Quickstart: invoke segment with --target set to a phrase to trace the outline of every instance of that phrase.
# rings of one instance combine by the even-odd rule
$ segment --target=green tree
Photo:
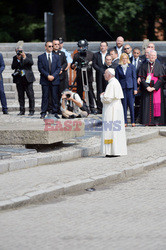
[[[160,18],[163,20],[163,29],[165,24],[165,15],[166,7],[163,0],[118,0],[99,0],[99,8],[97,12],[99,20],[103,22],[109,29],[112,33],[113,31],[116,36],[123,35],[126,40],[142,40],[143,35],[147,35],[150,40],[157,40],[154,33],[155,25],[155,21]]]
[[[142,11],[142,7],[139,0],[114,0],[108,1],[104,0],[100,0],[99,2],[99,6],[100,6],[97,12],[98,17],[100,21],[108,27],[110,31],[114,33],[116,36],[119,35],[123,35],[127,34],[126,36],[130,35],[129,30],[129,26],[138,14]]]

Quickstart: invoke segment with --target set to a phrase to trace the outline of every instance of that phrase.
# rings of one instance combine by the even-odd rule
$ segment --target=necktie
[[[136,58],[134,58],[134,65],[136,68]]]
[[[50,54],[48,54],[48,58],[49,68],[49,74],[51,74],[51,61]]]

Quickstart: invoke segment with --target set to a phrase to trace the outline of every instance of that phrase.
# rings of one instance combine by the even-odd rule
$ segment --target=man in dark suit
[[[137,75],[138,77],[138,73],[141,63],[142,65],[143,60],[140,56],[141,53],[139,48],[135,47],[133,50],[133,55],[130,59],[130,62],[135,66]]]
[[[67,62],[65,53],[61,51],[60,51],[59,47],[60,49],[60,43],[58,39],[54,40],[53,41],[53,53],[54,53],[59,56],[61,65],[61,70],[59,74],[60,83],[59,88],[59,94],[58,92],[59,98],[59,103],[58,114],[61,114],[60,108],[60,104],[61,94],[64,90],[68,88],[68,81],[66,81],[66,72],[65,70],[67,66]],[[52,113],[52,101],[51,88],[50,86],[49,95],[49,99],[48,112],[51,113]]]
[[[145,55],[142,55],[141,57],[144,63],[147,62],[147,58],[149,55],[147,57],[146,53],[148,53],[152,50],[156,51],[155,50],[155,44],[153,43],[149,43],[146,49],[145,50]],[[157,54],[157,60],[156,61],[160,62],[162,65],[164,63],[163,58],[161,55]]]
[[[139,48],[135,47],[133,50],[133,55],[130,59],[131,64],[133,64],[135,66],[137,79],[137,85],[138,83],[137,88],[138,92],[136,96],[135,94],[135,104],[134,108],[135,116],[135,123],[140,122],[140,111],[141,99],[140,82],[140,77],[139,79],[138,74],[141,64],[143,63],[143,59],[140,56],[141,53]]]
[[[109,52],[110,56],[111,54],[112,60],[112,68],[116,69],[116,68],[119,64],[118,52],[117,51],[114,47],[113,49],[110,49]]]
[[[124,43],[124,38],[122,36],[118,36],[120,37],[117,37],[116,42],[116,46],[114,48],[117,50],[118,54],[119,59],[121,55],[124,51],[124,45],[123,47]]]
[[[58,94],[60,81],[59,80],[59,74],[61,69],[59,56],[52,53],[53,49],[53,43],[49,41],[45,43],[45,48],[46,52],[41,55],[38,56],[38,69],[40,73],[40,83],[42,86],[42,98],[41,113],[41,117],[39,118],[43,119],[46,115],[48,108],[49,92],[49,88],[51,88],[52,100],[52,112],[58,120],[59,117],[57,113],[58,113],[59,103],[59,98]]]
[[[2,108],[3,115],[4,114],[8,114],[8,110],[7,105],[6,96],[4,91],[3,80],[2,73],[5,68],[5,66],[2,54],[0,52],[0,97]]]
[[[155,44],[150,42],[147,47],[147,48],[151,48],[150,49],[155,51]],[[157,58],[160,63],[163,64],[164,63],[163,60],[162,56],[158,54],[157,53]]]
[[[112,58],[110,54],[107,54],[105,58],[105,62],[103,66],[104,70],[104,74],[105,73],[105,70],[109,68],[114,68],[112,65]],[[108,86],[108,81],[105,80],[105,77],[104,79],[105,81],[105,85],[103,87],[104,92],[105,91],[107,84]],[[104,76],[103,74],[103,78]]]
[[[124,52],[128,55],[129,59],[133,56],[132,51],[132,46],[131,48],[130,44],[125,44],[124,47]]]
[[[58,39],[57,40],[53,40],[53,53],[54,53],[60,57],[61,69],[60,73],[59,74],[60,83],[59,88],[60,93],[61,93],[66,89],[68,89],[68,83],[67,85],[65,79],[66,77],[65,70],[67,66],[67,60],[64,52],[60,50],[60,43]]]
[[[18,93],[18,99],[20,106],[20,113],[17,115],[24,115],[25,113],[25,91],[29,100],[29,115],[33,117],[35,110],[35,101],[34,96],[33,83],[35,79],[32,69],[33,62],[32,55],[29,53],[25,53],[22,47],[20,46],[16,48],[16,54],[13,58],[13,61],[11,67],[16,71],[12,74],[13,78],[13,82],[17,84],[16,85]]]
[[[104,68],[103,68],[105,61],[105,57],[107,53],[108,45],[109,44],[105,41],[102,41],[100,44],[100,51],[95,53],[93,59],[93,63],[92,65],[93,67],[96,71],[96,78],[97,96],[97,105],[98,113],[101,114],[102,112],[102,105],[100,97],[100,95],[103,91],[104,93],[105,81],[105,80],[103,76],[104,72]]]

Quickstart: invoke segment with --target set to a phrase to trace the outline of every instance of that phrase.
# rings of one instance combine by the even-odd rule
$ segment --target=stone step
[[[5,93],[7,100],[10,99],[17,99],[17,91],[5,91]],[[35,99],[41,99],[42,95],[42,92],[40,91],[34,91]],[[27,96],[25,95],[26,100],[27,98]]]
[[[14,70],[12,68],[11,70],[11,65],[5,65],[4,73],[5,72],[12,72],[13,74]],[[35,63],[32,67],[33,71],[39,72],[38,69],[37,63],[36,65]]]
[[[12,58],[16,55],[15,51],[13,52],[9,52],[3,51],[5,52],[2,52],[3,57],[5,58],[14,59]],[[34,51],[30,51],[32,52],[27,52],[28,53],[32,54],[32,57],[35,58],[36,58],[43,53],[45,52],[43,51],[38,52]],[[24,52],[26,53],[26,51]]]
[[[5,65],[10,65],[10,68],[12,63],[12,58],[4,58]],[[33,58],[34,65],[37,65],[37,58]]]
[[[15,91],[16,89],[16,85],[11,83],[7,84],[4,84],[4,89],[6,94],[6,91]]]
[[[17,99],[7,99],[7,103],[9,114],[12,112],[17,111],[19,111],[19,106],[18,97],[15,98]],[[41,112],[41,99],[39,99],[35,98],[35,111],[37,112]],[[28,111],[29,111],[29,101],[26,97],[25,99],[25,110]],[[0,105],[0,110],[2,113],[2,108]]]
[[[34,52],[34,56],[36,56],[45,52],[45,43],[43,42],[39,42],[41,43],[24,43],[24,51],[33,54]],[[0,43],[0,50],[2,54],[4,53],[8,53],[5,57],[11,56],[15,55],[15,51],[16,43]],[[157,51],[166,55],[166,42],[164,41],[152,41],[155,45]],[[72,53],[76,48],[77,50],[77,42],[64,42],[64,48],[65,48],[70,52]],[[95,52],[99,50],[100,42],[101,41],[97,41],[95,42],[89,42],[89,50]],[[125,44],[129,43],[133,48],[136,47],[140,47],[138,48],[142,49],[143,42],[141,41],[125,41],[124,45]],[[111,42],[108,42],[109,47],[114,47],[115,45],[115,41]]]
[[[4,84],[5,94],[6,92],[7,91],[16,91],[16,84],[10,83],[6,83],[8,84]],[[36,91],[40,92],[41,90],[41,86],[38,82],[38,84],[33,84],[33,88],[36,93]]]
[[[11,83],[12,85],[13,81],[13,77],[12,79],[11,74],[5,74],[5,78],[3,75],[3,82],[4,84],[8,84]],[[40,79],[39,75],[35,75],[36,82],[35,80],[34,84],[38,84],[40,80]]]
[[[10,99],[15,99],[16,97],[16,92],[14,91],[5,91],[6,98],[7,100]]]

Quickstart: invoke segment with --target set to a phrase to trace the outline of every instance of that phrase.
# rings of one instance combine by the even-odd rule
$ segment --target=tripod
[[[88,91],[89,93],[88,78],[87,67],[82,67],[81,69],[81,73],[83,88],[84,93],[85,91],[85,101],[88,107],[89,107],[89,100]],[[84,80],[84,75],[85,75],[85,79]],[[85,71],[85,74],[84,73]]]

